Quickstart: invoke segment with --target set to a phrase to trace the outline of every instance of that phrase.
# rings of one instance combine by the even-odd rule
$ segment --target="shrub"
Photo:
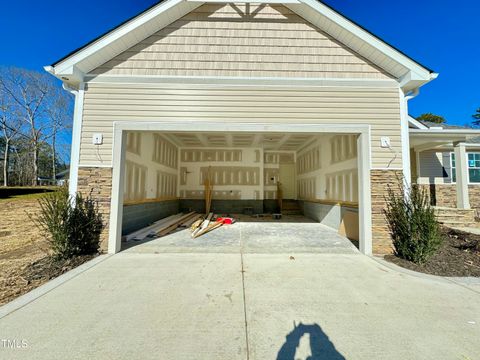
[[[91,197],[84,198],[81,194],[77,193],[73,202],[66,187],[62,187],[59,191],[39,199],[40,211],[39,215],[35,220],[38,227],[47,234],[53,252],[56,257],[62,259],[67,259],[75,256],[93,254],[98,252],[100,241],[100,236],[103,226],[101,215],[95,202]]]
[[[415,185],[408,189],[406,193],[404,191],[403,181],[399,180],[398,191],[394,191],[389,185],[386,199],[387,203],[387,207],[385,213],[393,240],[394,251],[396,256],[417,263],[423,263],[438,250],[443,241],[439,225],[435,215],[434,208],[430,205],[429,198],[426,192]]]

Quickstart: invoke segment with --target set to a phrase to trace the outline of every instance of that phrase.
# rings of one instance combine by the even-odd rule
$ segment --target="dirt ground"
[[[0,305],[4,304],[25,293],[41,285],[51,279],[71,269],[92,258],[92,256],[82,257],[63,262],[53,261],[50,256],[48,243],[39,231],[30,217],[39,211],[38,196],[28,197],[26,198],[8,198],[0,199]]]
[[[452,229],[443,228],[444,242],[439,250],[424,264],[418,264],[399,258],[394,255],[389,255],[385,257],[386,260],[408,269],[420,272],[434,275],[454,277],[463,277],[467,276],[480,277],[480,235],[475,235]]]
[[[24,269],[32,263],[48,255],[48,245],[46,240],[40,233],[29,216],[29,214],[35,214],[39,209],[38,203],[36,199],[7,199],[0,202],[0,304],[6,303],[13,298],[28,291],[32,288],[21,276]]]

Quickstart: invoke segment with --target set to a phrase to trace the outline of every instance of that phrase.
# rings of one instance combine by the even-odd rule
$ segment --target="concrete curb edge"
[[[452,283],[452,282],[461,285],[480,285],[480,278],[472,277],[450,277],[434,275],[423,273],[418,272],[408,269],[402,267],[388,261],[387,261],[380,257],[376,256],[372,256],[371,258],[378,263],[392,270],[402,273],[421,278],[440,281]]]
[[[112,255],[106,254],[98,256],[91,260],[59,276],[38,287],[0,307],[0,319],[25,306],[46,294],[57,287],[70,280],[89,269],[104,261]]]

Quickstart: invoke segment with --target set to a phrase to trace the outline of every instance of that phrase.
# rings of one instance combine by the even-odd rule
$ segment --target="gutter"
[[[411,91],[411,92],[406,95],[405,96],[405,101],[407,102],[412,99],[419,95],[419,88],[416,88]]]
[[[433,134],[442,134],[449,135],[447,134],[474,135],[480,135],[480,128],[479,130],[471,129],[430,129],[426,130],[422,129],[410,129],[409,133],[416,134],[426,134],[424,135]]]
[[[53,75],[55,75],[55,72],[54,67],[49,65],[50,66],[45,66],[43,67],[45,71]]]

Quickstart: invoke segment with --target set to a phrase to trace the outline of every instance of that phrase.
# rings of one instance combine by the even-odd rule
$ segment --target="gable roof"
[[[283,4],[290,9],[317,27],[390,74],[397,78],[403,88],[408,91],[419,87],[437,77],[433,71],[425,67],[356,23],[322,2],[317,0],[271,0],[264,2]],[[216,0],[163,0],[124,22],[111,30],[72,52],[45,69],[67,83],[76,83],[82,81],[84,76],[97,67],[166,26],[203,4],[208,2],[223,3]],[[255,0],[256,4],[263,2]]]
[[[473,128],[466,126],[452,125],[445,123],[437,123],[429,121],[422,121],[420,122],[428,128],[433,128],[440,129],[438,128],[445,129],[458,129],[469,130],[469,129],[473,130]]]
[[[466,134],[470,131],[474,133],[478,133],[479,129],[467,126],[453,125],[445,123],[437,123],[429,121],[421,121],[416,119],[410,115],[408,115],[409,126],[410,130],[427,130],[434,131],[449,130],[453,130],[464,131]],[[480,137],[476,137],[474,143],[480,142]]]

